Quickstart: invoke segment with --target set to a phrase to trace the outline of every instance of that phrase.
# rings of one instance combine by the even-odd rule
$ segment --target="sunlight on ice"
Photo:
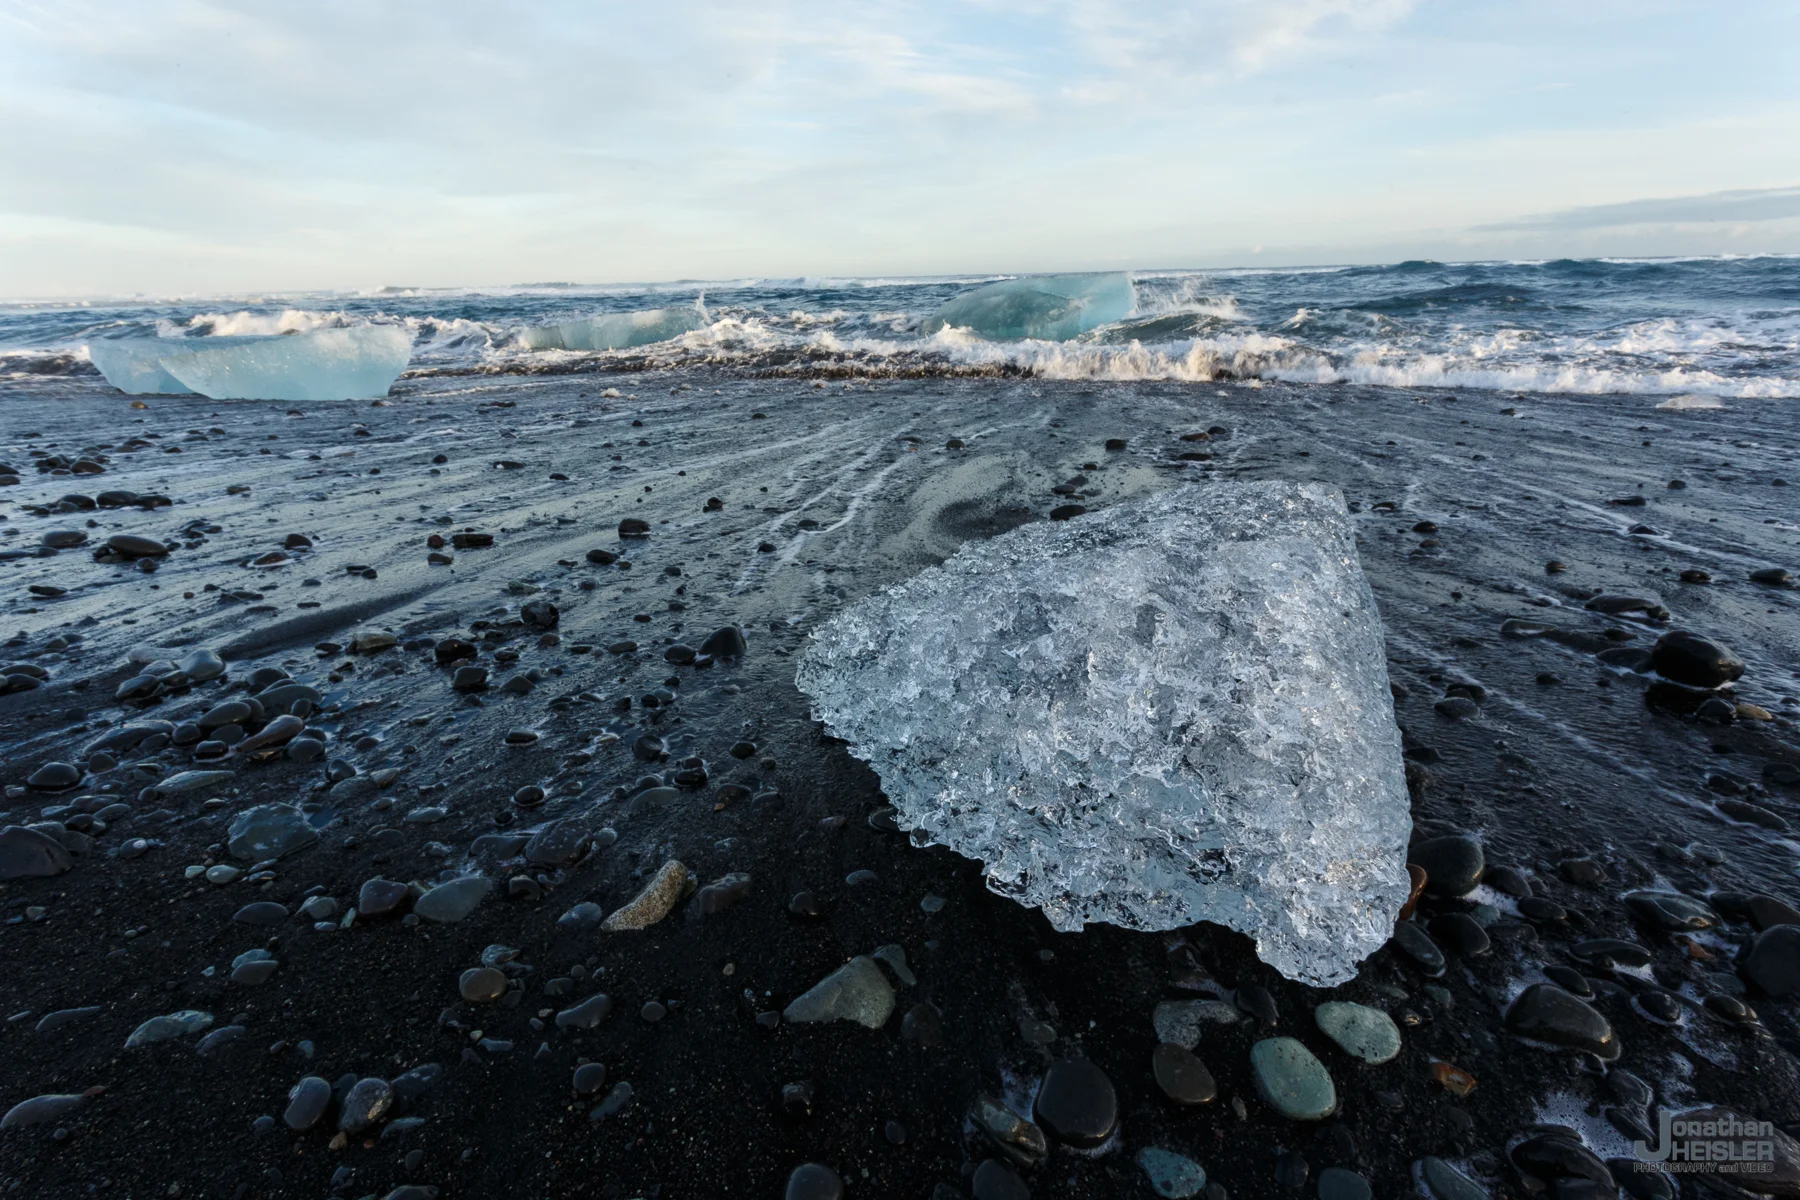
[[[1064,523],[1033,524],[986,542],[971,542],[947,562],[850,608],[817,631],[796,676],[822,721],[875,769],[914,842],[943,844],[981,862],[992,890],[1042,910],[1057,929],[1078,930],[1089,920],[1158,931],[1210,920],[1251,935],[1261,957],[1290,978],[1325,986],[1353,978],[1357,963],[1385,943],[1408,889],[1404,854],[1412,824],[1378,611],[1361,571],[1342,497],[1321,484],[1271,483],[1191,485]]]
[[[411,359],[412,334],[397,324],[320,329],[292,335],[188,338],[136,337],[94,340],[87,345],[90,359],[112,385],[129,394],[200,394],[212,399],[259,399],[306,401],[377,398],[385,395]]]
[[[1000,281],[956,297],[936,310],[922,330],[928,334],[947,327],[965,328],[984,338],[1001,340],[1032,339],[1062,342],[1103,325],[1123,320],[1135,310],[1136,295],[1129,275],[1116,273],[1039,276]]]

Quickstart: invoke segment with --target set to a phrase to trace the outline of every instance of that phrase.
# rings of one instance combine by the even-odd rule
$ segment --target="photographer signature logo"
[[[1641,1140],[1632,1143],[1640,1171],[1660,1171],[1669,1173],[1768,1174],[1775,1171],[1775,1130],[1771,1122],[1747,1121],[1731,1113],[1714,1110],[1675,1117],[1665,1110],[1660,1114],[1658,1144],[1652,1147]]]

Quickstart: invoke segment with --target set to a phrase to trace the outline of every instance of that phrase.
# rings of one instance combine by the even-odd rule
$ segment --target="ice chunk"
[[[1340,496],[1320,484],[1266,483],[1191,485],[1062,523],[1028,525],[989,541],[970,543],[944,564],[849,608],[816,632],[796,676],[821,719],[878,773],[902,829],[983,862],[990,889],[1042,910],[1058,930],[1077,930],[1090,920],[1155,931],[1211,920],[1253,936],[1260,956],[1290,978],[1325,986],[1352,978],[1357,963],[1386,942],[1408,890],[1409,803],[1388,681],[1382,628]]]
[[[1129,276],[1123,273],[1038,276],[1000,281],[960,295],[940,307],[924,326],[927,335],[948,326],[966,328],[988,340],[1034,339],[1064,341],[1100,326],[1124,319],[1136,306],[1136,296]]]
[[[324,329],[279,336],[181,338],[137,337],[97,340],[88,344],[89,357],[112,384],[130,394],[201,394],[213,399],[263,399],[301,401],[375,398],[385,395],[411,358],[412,338],[409,330],[392,324]]]
[[[102,338],[90,342],[87,348],[90,359],[110,384],[129,395],[164,394],[194,394],[191,390],[164,369],[160,360],[170,352],[183,352],[190,348],[188,339],[161,338],[154,335],[141,333],[133,336]],[[192,344],[210,349],[265,340],[258,337],[231,336],[194,339]]]
[[[378,398],[384,396],[406,366],[411,356],[412,334],[396,324],[325,329],[261,339],[235,346],[167,355],[160,360],[165,370],[192,390],[213,399],[263,399],[301,401]]]
[[[609,350],[636,347],[668,340],[704,326],[708,319],[703,309],[696,306],[604,314],[583,320],[557,325],[525,328],[520,334],[520,342],[526,349]]]

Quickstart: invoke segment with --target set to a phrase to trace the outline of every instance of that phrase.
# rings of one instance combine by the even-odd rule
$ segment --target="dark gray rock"
[[[1428,839],[1409,847],[1408,860],[1424,869],[1428,875],[1426,889],[1431,895],[1460,897],[1473,890],[1482,879],[1485,861],[1481,843],[1468,835],[1457,834]]]
[[[383,1078],[367,1077],[358,1080],[342,1098],[338,1126],[340,1131],[351,1134],[360,1133],[382,1120],[393,1105],[394,1095],[391,1085]]]
[[[0,881],[53,876],[72,869],[73,863],[71,855],[57,840],[37,830],[17,825],[9,825],[0,830]]]
[[[1672,631],[1660,637],[1651,652],[1651,667],[1661,676],[1674,682],[1697,688],[1712,689],[1741,678],[1745,669],[1744,662],[1722,645],[1705,637],[1683,631]]]
[[[1077,1147],[1089,1148],[1101,1145],[1110,1137],[1117,1123],[1118,1109],[1115,1089],[1105,1073],[1087,1058],[1071,1058],[1054,1063],[1046,1073],[1035,1100],[1035,1116],[1038,1124],[1058,1140]]]
[[[1781,998],[1800,992],[1800,926],[1781,924],[1764,929],[1756,938],[1739,966],[1739,973],[1748,982],[1770,997]]]
[[[1540,983],[1527,988],[1506,1012],[1505,1026],[1514,1033],[1537,1040],[1588,1052],[1608,1062],[1615,1061],[1621,1054],[1620,1041],[1605,1017],[1587,1003],[1554,984]]]

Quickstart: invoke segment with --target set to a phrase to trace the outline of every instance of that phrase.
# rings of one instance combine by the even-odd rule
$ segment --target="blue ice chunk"
[[[529,350],[552,349],[596,351],[630,348],[662,342],[703,327],[709,321],[703,308],[696,307],[666,308],[606,314],[564,324],[523,329],[519,335],[522,346]]]
[[[190,348],[188,340],[158,337],[153,333],[140,333],[130,336],[98,338],[88,344],[89,358],[110,384],[129,395],[178,395],[194,393],[162,367],[160,359],[172,351],[183,351]],[[214,348],[264,340],[258,337],[231,336],[194,339],[193,345]]]
[[[413,338],[408,330],[395,324],[323,329],[290,335],[188,338],[134,337],[95,340],[88,345],[89,357],[110,383],[129,394],[201,394],[213,399],[264,399],[302,401],[375,398],[385,394],[410,360]]]
[[[1027,277],[996,282],[956,297],[939,308],[923,327],[928,335],[946,327],[965,328],[988,340],[1034,339],[1063,342],[1095,328],[1124,319],[1136,307],[1136,296],[1129,275],[1121,272]]]
[[[258,399],[305,401],[378,398],[385,395],[411,358],[412,336],[408,329],[393,324],[315,330],[311,332],[256,339],[242,344],[166,354],[159,361],[164,369],[187,388],[213,399]]]

